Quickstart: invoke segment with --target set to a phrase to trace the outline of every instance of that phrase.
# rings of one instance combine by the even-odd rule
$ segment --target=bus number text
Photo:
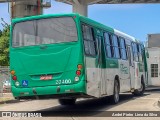
[[[71,79],[66,79],[64,80],[56,80],[56,84],[71,84]]]

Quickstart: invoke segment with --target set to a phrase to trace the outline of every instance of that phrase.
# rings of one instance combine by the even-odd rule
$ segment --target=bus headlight
[[[79,77],[75,77],[75,80],[76,82],[79,81]]]

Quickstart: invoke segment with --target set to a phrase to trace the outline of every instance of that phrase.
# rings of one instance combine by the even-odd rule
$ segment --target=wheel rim
[[[119,100],[119,95],[118,84],[116,82],[115,87],[115,91],[113,92],[115,92],[114,96],[116,104]]]

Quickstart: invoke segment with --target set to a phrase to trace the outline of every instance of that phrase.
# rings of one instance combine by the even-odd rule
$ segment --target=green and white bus
[[[110,96],[112,103],[119,103],[119,93],[124,92],[131,92],[135,95],[140,95],[144,94],[147,69],[145,69],[145,57],[143,45],[133,37],[107,26],[103,25],[88,18],[73,13],[73,14],[44,15],[22,18],[17,18],[12,21],[11,29],[10,50],[11,87],[13,95],[16,99],[53,98],[57,98],[62,105],[74,104],[77,98],[98,98],[108,96]]]

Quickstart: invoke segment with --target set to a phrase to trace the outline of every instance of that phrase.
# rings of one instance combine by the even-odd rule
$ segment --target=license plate
[[[52,75],[43,75],[45,76],[41,76],[40,79],[41,80],[51,80],[52,79]]]

